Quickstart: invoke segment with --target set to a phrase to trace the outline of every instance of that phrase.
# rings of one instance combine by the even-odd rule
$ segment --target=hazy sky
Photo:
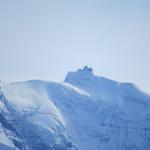
[[[150,0],[67,0],[0,0],[0,80],[7,81],[5,82],[33,79],[40,79],[62,81],[69,70],[75,70],[84,66],[84,65],[88,65],[93,68],[96,75],[102,76],[119,81],[127,81],[135,83],[144,90],[150,93]]]

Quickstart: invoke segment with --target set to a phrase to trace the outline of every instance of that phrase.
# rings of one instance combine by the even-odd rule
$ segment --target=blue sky
[[[93,68],[96,75],[103,76],[119,81],[136,83],[142,89],[150,93],[150,8],[150,4],[149,0],[128,0],[124,1],[118,0],[54,0],[56,1],[48,0],[6,0],[4,1],[0,0],[0,54],[1,58],[0,69],[0,79],[7,82],[34,79],[40,79],[62,81],[69,70],[75,70],[84,66],[84,65],[88,65]]]

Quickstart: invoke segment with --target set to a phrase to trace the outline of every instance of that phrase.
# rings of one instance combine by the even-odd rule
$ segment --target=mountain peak
[[[88,71],[93,72],[93,69],[91,68],[86,65],[87,66],[84,66],[82,70],[83,70],[86,71],[84,70]]]
[[[87,65],[85,66],[81,69],[79,69],[76,71],[72,71],[68,72],[68,73],[65,79],[65,82],[71,81],[82,80],[88,80],[94,77],[93,70],[93,69],[89,67]]]

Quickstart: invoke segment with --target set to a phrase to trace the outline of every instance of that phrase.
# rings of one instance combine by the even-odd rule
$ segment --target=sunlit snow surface
[[[134,85],[130,83],[120,83],[101,77],[94,76],[91,68],[85,67],[84,69],[80,69],[75,72],[69,72],[64,82],[59,83],[37,80],[33,80],[24,82],[20,82],[8,84],[0,83],[1,88],[0,93],[0,149],[5,149],[34,150],[150,150],[150,96],[141,91]],[[1,144],[6,147],[1,148]]]

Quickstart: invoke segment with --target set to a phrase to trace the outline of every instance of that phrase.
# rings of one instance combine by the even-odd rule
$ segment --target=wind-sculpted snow
[[[0,95],[0,149],[39,150],[114,150],[149,150],[150,144],[150,96],[141,91],[134,85],[130,83],[121,83],[104,78],[95,76],[91,68],[85,67],[84,69],[80,69],[75,72],[69,72],[64,82],[59,82],[61,83],[37,80],[33,80],[24,82],[20,82],[5,84],[1,82]]]

